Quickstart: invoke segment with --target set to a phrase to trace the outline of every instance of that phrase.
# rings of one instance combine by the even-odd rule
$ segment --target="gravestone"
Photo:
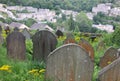
[[[22,32],[22,33],[25,37],[26,39],[30,39],[31,37],[29,31],[25,28]]]
[[[74,35],[71,33],[67,33],[66,35],[66,39],[64,40],[64,44],[75,43],[76,43],[75,40]]]
[[[120,81],[120,58],[117,59],[113,62],[101,70],[100,71],[98,77],[98,81]]]
[[[97,50],[101,50],[105,49],[105,42],[103,41],[101,41],[98,43]]]
[[[26,56],[25,54],[26,52],[25,39],[25,38],[22,33],[18,32],[18,29],[16,28],[15,27],[14,32],[10,33],[7,37],[6,39],[7,45],[7,54],[9,58],[12,58],[16,60],[25,60]]]
[[[82,38],[81,37],[79,44],[79,45],[87,51],[92,60],[94,60],[94,50],[92,46],[91,46],[89,42]]]
[[[2,36],[2,27],[0,25],[0,43],[1,45],[4,41],[4,40]]]
[[[57,42],[56,36],[54,34],[47,30],[42,30],[40,31],[39,31],[36,33],[35,34],[32,38],[33,44],[33,59],[36,60],[41,61],[45,61],[49,53],[51,52],[56,48]]]
[[[60,47],[55,50],[51,53],[49,55],[47,59],[46,72],[45,76],[47,80],[56,81],[91,81],[93,73],[94,65],[90,58],[85,50],[78,45],[76,44],[70,43],[72,44],[67,44]]]
[[[108,48],[104,54],[105,55],[101,57],[100,60],[99,66],[102,68],[103,68],[111,63],[119,57],[118,52],[118,50],[112,47]]]
[[[63,36],[63,32],[59,30],[57,30],[55,34],[56,34],[58,38],[61,36]]]

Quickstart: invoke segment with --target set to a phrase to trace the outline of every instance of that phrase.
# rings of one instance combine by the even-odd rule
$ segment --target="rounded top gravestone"
[[[11,33],[7,36],[6,40],[7,44],[7,54],[9,58],[12,58],[18,60],[25,60],[26,56],[25,57],[26,49],[25,42],[25,38],[21,32],[15,31]]]
[[[101,68],[102,68],[108,65],[118,58],[119,57],[118,54],[118,50],[112,47],[108,48],[104,54],[100,59],[100,64],[99,64]]]
[[[120,58],[117,59],[110,64],[99,71],[98,80],[99,81],[120,81]]]
[[[46,79],[50,80],[49,79],[53,81],[91,81],[93,72],[94,65],[90,58],[85,50],[78,45],[76,44],[74,44],[70,43],[72,44],[67,44],[60,47],[56,49],[51,53],[49,55],[47,59],[46,72],[46,77],[45,75]]]
[[[82,38],[79,43],[79,45],[85,49],[88,53],[92,60],[94,60],[94,50],[92,46],[91,46],[89,42]]]
[[[51,32],[47,30],[43,30],[36,32],[34,36],[32,37],[33,45],[33,59],[36,60],[41,61],[45,61],[50,52],[51,52],[56,48],[57,42],[56,36]]]

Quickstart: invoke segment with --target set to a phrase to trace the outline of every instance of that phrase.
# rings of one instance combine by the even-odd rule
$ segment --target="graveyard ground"
[[[24,61],[11,60],[6,57],[7,55],[6,56],[7,52],[6,49],[6,45],[5,41],[4,44],[0,45],[0,81],[43,81],[45,76],[44,77],[45,71],[45,63],[43,62],[40,63],[35,61],[32,61],[32,53],[33,53],[32,49],[33,49],[32,45],[32,41],[30,40],[26,40],[26,51],[27,59]],[[96,81],[98,75],[99,69],[100,71],[99,62],[100,58],[104,53],[106,49],[101,48],[100,50],[97,49],[98,45],[98,43],[102,40],[104,40],[108,42],[109,37],[105,35],[106,36],[102,36],[104,37],[102,38],[99,37],[94,40],[94,42],[89,41],[90,43],[94,48],[95,53],[94,62],[94,69],[93,80],[91,81]],[[57,47],[61,46],[66,37],[65,36],[58,38],[58,42]],[[78,43],[80,39],[81,38],[83,38],[87,40],[90,38],[87,37],[80,37],[79,34],[74,34],[75,39]],[[106,44],[105,48],[106,48],[110,47]]]

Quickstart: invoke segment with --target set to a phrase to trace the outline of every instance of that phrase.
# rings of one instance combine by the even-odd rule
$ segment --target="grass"
[[[28,57],[30,58],[25,61],[17,61],[8,59],[6,53],[7,55],[5,46],[0,45],[0,81],[43,81],[44,79],[44,72],[41,72],[39,71],[45,69],[45,65],[44,62],[38,63],[40,62],[32,61],[31,58],[32,58],[30,53],[28,56],[29,50],[33,49],[29,47],[29,49],[27,46],[27,52],[26,52]],[[35,69],[39,70],[38,71],[34,73],[35,72],[31,73],[28,73],[32,70],[33,70]],[[30,46],[32,44],[30,40],[29,43],[26,44]],[[7,67],[8,66],[10,67]]]

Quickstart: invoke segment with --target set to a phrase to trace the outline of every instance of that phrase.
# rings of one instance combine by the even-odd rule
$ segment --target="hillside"
[[[120,6],[118,3],[119,0],[28,0],[30,1],[23,0],[0,0],[0,3],[4,3],[5,4],[14,6],[15,5],[31,6],[38,8],[46,8],[50,9],[59,10],[60,8],[69,10],[80,11],[84,11],[82,10],[87,11],[91,11],[92,7],[98,5],[96,4],[104,3],[108,2],[106,3],[114,3],[113,7],[114,6]]]

